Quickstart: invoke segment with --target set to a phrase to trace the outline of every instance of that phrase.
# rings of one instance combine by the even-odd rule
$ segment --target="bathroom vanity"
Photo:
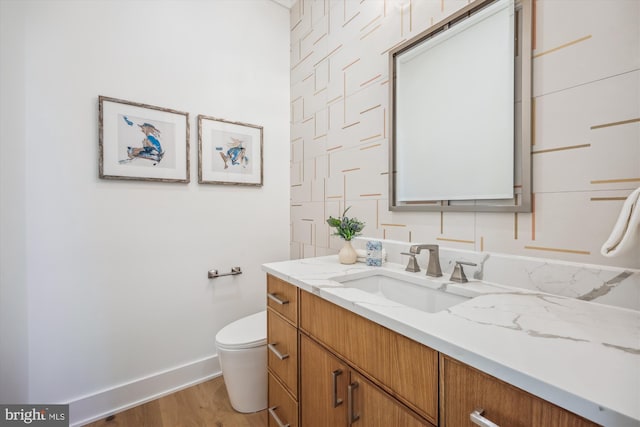
[[[473,280],[466,284],[453,284],[447,278],[429,279],[422,273],[407,273],[402,265],[387,263],[383,268],[340,265],[334,256],[266,264],[262,267],[267,273],[269,368],[269,426],[442,426],[457,427],[467,425],[532,426],[640,426],[640,414],[636,404],[639,398],[640,358],[638,352],[604,348],[600,350],[580,336],[570,338],[571,328],[577,326],[566,319],[588,319],[637,334],[640,317],[637,312]],[[558,330],[555,338],[542,328],[528,323],[535,318]],[[589,331],[589,320],[577,325],[595,337],[600,331]],[[432,292],[448,294],[444,300],[435,303]],[[583,372],[581,366],[591,366],[593,371]]]

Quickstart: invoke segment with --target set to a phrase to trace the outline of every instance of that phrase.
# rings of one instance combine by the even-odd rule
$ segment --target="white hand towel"
[[[638,240],[640,233],[640,187],[629,195],[624,203],[619,216],[610,236],[601,249],[601,254],[607,257],[615,257],[631,249]]]

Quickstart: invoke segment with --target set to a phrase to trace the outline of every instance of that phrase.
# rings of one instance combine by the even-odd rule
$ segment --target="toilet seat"
[[[246,349],[258,347],[266,345],[267,326],[266,310],[265,310],[232,322],[220,330],[216,336],[216,345],[219,349],[234,350]]]

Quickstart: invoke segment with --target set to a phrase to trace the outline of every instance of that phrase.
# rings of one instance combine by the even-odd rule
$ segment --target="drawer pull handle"
[[[276,413],[275,411],[277,408],[277,406],[273,406],[273,407],[268,408],[268,411],[279,427],[290,427],[290,424],[284,424],[280,419]]]
[[[288,302],[290,301],[281,299],[276,293],[268,293],[267,296],[270,299],[280,305],[284,305],[290,303]]]
[[[348,385],[348,415],[349,427],[355,422],[359,420],[360,416],[354,413],[354,390],[358,388],[359,384],[356,382]]]
[[[474,424],[483,427],[499,427],[499,426],[483,416],[484,410],[485,409],[479,408],[470,413],[470,421]]]
[[[277,343],[272,343],[274,344],[268,344],[268,349],[278,357],[278,359],[283,360],[287,359],[289,356],[289,354],[283,354],[278,351],[276,347]]]
[[[333,388],[333,407],[335,408],[343,403],[343,400],[337,397],[337,379],[342,373],[342,369],[338,369],[332,372]]]

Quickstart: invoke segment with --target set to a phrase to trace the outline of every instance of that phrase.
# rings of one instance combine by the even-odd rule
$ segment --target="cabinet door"
[[[300,339],[300,365],[301,387],[300,393],[301,425],[305,427],[338,427],[347,425],[347,398],[346,394],[349,374],[348,368],[342,362],[309,338],[301,334]]]
[[[356,372],[352,370],[350,373],[350,382],[347,393],[347,417],[348,425],[367,427],[388,427],[392,426],[413,427],[431,427],[432,425],[418,417],[406,407],[400,404]]]
[[[298,393],[297,387],[298,379],[297,375],[298,365],[297,336],[297,329],[290,324],[277,314],[268,309],[267,311],[268,363],[269,370],[277,376],[291,394],[296,398]]]
[[[436,424],[438,419],[438,353],[434,350],[394,332],[308,292],[300,291],[300,328],[334,351],[359,370],[377,381],[377,384],[431,422]]]

